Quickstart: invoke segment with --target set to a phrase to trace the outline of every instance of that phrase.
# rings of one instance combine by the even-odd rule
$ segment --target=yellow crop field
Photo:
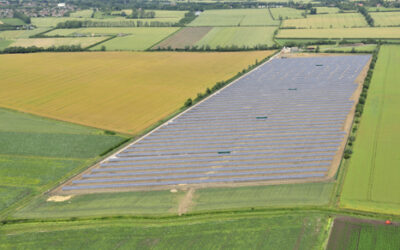
[[[342,28],[363,27],[367,27],[368,25],[363,16],[359,13],[342,13],[338,14],[330,14],[312,15],[308,15],[307,18],[297,19],[292,19],[284,20],[281,27],[292,27],[305,29],[322,28]]]
[[[272,51],[253,51],[251,52],[200,53],[187,52],[178,53],[170,52],[94,52],[60,53],[8,54],[0,55],[0,106],[53,118],[126,133],[136,134],[179,109],[188,97],[194,97],[200,92],[204,92],[207,87],[213,86],[216,82],[229,79],[244,68],[272,54]]]

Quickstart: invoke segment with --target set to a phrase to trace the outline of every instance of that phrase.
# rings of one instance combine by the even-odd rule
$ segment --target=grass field
[[[371,15],[371,16],[374,20],[375,27],[376,26],[400,26],[400,12],[374,12],[369,14]]]
[[[174,48],[179,48],[183,49],[187,46],[191,47],[195,45],[200,40],[213,28],[211,27],[186,27],[181,29],[177,32],[160,43],[153,47],[155,49],[159,47],[162,48],[166,48],[170,47],[176,49]]]
[[[234,9],[232,10],[207,10],[200,14],[194,21],[189,24],[189,26],[256,26],[275,25],[279,25],[279,20],[273,20],[269,13],[268,9]]]
[[[367,250],[382,249],[391,250],[400,249],[400,226],[390,225],[384,225],[383,221],[370,221],[353,218],[342,217],[334,219],[334,223],[328,243],[327,250],[344,250],[342,249],[350,250],[363,249]]]
[[[387,12],[400,11],[400,8],[388,8],[381,6],[379,7],[366,7],[369,13],[370,12]]]
[[[0,50],[2,50],[8,47],[12,42],[12,41],[1,39],[0,40]]]
[[[64,202],[48,202],[48,195],[37,198],[25,207],[17,212],[13,217],[20,218],[55,218],[78,217],[108,216],[125,215],[134,215],[141,216],[150,215],[154,216],[158,215],[177,214],[178,210],[179,202],[186,193],[181,191],[172,194],[169,190],[165,191],[139,192],[105,193],[103,194],[94,194],[80,195],[73,197],[69,200]]]
[[[336,7],[316,7],[317,13],[318,14],[332,14],[339,13],[340,9]]]
[[[271,13],[274,19],[276,20],[293,19],[298,18],[302,18],[302,15],[303,11],[292,8],[283,7],[281,8],[270,8]]]
[[[102,41],[106,39],[105,37],[85,37],[73,38],[67,37],[65,38],[34,38],[28,39],[20,38],[22,39],[17,39],[12,43],[8,46],[13,47],[28,47],[33,46],[46,48],[54,46],[71,45],[81,45],[82,48],[85,48],[89,46]]]
[[[304,29],[327,28],[342,28],[363,27],[367,27],[368,25],[365,20],[363,16],[359,13],[345,13],[341,14],[330,14],[312,15],[308,15],[307,18],[295,19],[284,20],[281,27],[292,27]]]
[[[76,170],[88,165],[109,148],[121,142],[125,138],[118,136],[105,135],[102,131],[71,124],[46,119],[22,113],[0,109],[0,118],[2,122],[0,125],[0,138],[2,138],[0,146],[0,210],[5,208],[24,197],[30,194],[36,193],[55,184],[59,180]]]
[[[92,50],[100,50],[102,46],[106,46],[106,50],[123,50],[140,51],[145,50],[151,47],[165,38],[178,30],[178,28],[174,27],[170,27],[166,28],[137,28],[132,31],[131,35],[117,37],[100,44],[92,48]]]
[[[179,22],[179,20],[183,18],[186,12],[187,11],[182,11],[164,10],[147,10],[150,11],[154,11],[155,13],[155,18],[159,19],[160,18],[168,18],[169,22],[175,23]],[[126,10],[119,11],[115,11],[115,13],[121,13],[122,11],[129,15],[133,12],[132,11],[131,9],[124,9]],[[146,20],[150,21],[153,19],[148,19]],[[147,19],[143,19],[141,20],[145,20]]]
[[[9,249],[29,248],[34,249],[42,248],[75,249],[83,248],[88,249],[214,249],[317,249],[321,243],[322,237],[327,219],[323,216],[317,215],[306,216],[294,215],[292,216],[277,216],[245,217],[237,216],[225,218],[217,218],[204,220],[198,219],[154,220],[140,221],[128,219],[61,223],[33,223],[1,226],[0,231],[0,248]]]
[[[195,211],[218,210],[225,209],[245,209],[251,207],[255,208],[264,207],[276,207],[316,205],[324,205],[329,202],[333,188],[333,183],[309,183],[305,184],[294,184],[284,185],[262,186],[245,187],[235,188],[212,188],[196,190],[193,202],[194,204],[192,210]]]
[[[400,46],[386,45],[381,48],[369,91],[368,98],[357,134],[357,138],[353,150],[353,155],[348,164],[348,168],[345,179],[340,203],[342,207],[356,209],[400,214],[400,183],[397,178],[400,176],[400,160],[398,152],[400,148],[400,133],[397,129],[400,123],[399,109],[400,101],[400,88],[399,84],[400,78],[400,74],[398,67],[400,60]]]
[[[7,39],[13,39],[24,38],[28,38],[31,36],[44,32],[48,30],[47,28],[36,28],[38,29],[30,30],[12,30],[0,32],[0,38]]]
[[[324,52],[328,50],[331,51],[338,51],[351,52],[353,48],[357,52],[361,51],[366,52],[373,52],[376,48],[377,45],[373,44],[364,44],[366,45],[356,46],[346,46],[328,45],[319,45],[321,53],[322,52]]]
[[[278,34],[276,38],[357,38],[362,39],[367,38],[388,39],[395,38],[400,39],[400,27],[385,27],[383,28],[354,28],[350,29],[346,28],[336,29],[281,29]]]
[[[180,202],[188,192],[179,190],[176,194],[168,191],[135,192],[121,193],[87,194],[76,196],[66,202],[47,202],[48,195],[38,198],[16,213],[13,217],[20,218],[56,218],[125,215],[156,215],[177,214]],[[289,207],[313,205],[314,206],[325,205],[329,202],[333,188],[333,183],[310,183],[306,184],[299,184],[245,187],[227,188],[211,188],[195,190],[191,205],[186,209],[188,213],[193,212],[217,210],[248,209],[253,208]]]
[[[82,10],[71,13],[70,12],[70,17],[85,18],[90,18],[92,16],[93,12],[93,10],[92,9],[88,9],[86,10]]]
[[[18,26],[25,25],[25,21],[24,23],[21,19],[15,18],[4,18],[0,19],[0,21],[4,24],[6,24],[14,26]]]
[[[224,47],[227,46],[235,45],[239,47],[247,46],[248,47],[253,47],[260,44],[265,45],[271,46],[274,44],[273,37],[274,32],[276,29],[276,27],[215,27],[205,35],[201,40],[196,43],[196,45],[200,46],[210,46],[211,48],[215,48],[218,46]]]
[[[272,54],[274,51],[255,51],[251,52],[213,53],[182,53],[160,52],[148,53],[116,52],[104,53],[100,52],[68,53],[43,53],[19,55],[0,55],[0,61],[3,73],[0,82],[0,106],[4,106],[59,119],[106,129],[135,134],[139,133],[153,124],[178,110],[189,97],[195,97],[199,92],[203,92],[217,82],[231,78],[239,71]],[[30,91],[24,91],[29,85]]]

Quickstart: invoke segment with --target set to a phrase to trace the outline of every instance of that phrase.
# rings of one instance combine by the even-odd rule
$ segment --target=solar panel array
[[[340,155],[339,148],[346,138],[343,126],[354,104],[351,98],[357,87],[355,80],[370,58],[369,54],[368,55],[342,56],[299,58],[276,58],[256,69],[239,80],[166,124],[145,137],[105,160],[97,166],[69,182],[63,187],[63,191],[165,186],[169,188],[176,185],[231,183],[236,182],[266,182],[276,180],[304,179],[309,180],[325,178],[332,165],[334,157]]]

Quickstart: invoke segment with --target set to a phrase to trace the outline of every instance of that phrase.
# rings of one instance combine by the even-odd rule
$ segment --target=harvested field
[[[342,13],[338,14],[330,14],[312,15],[308,15],[307,18],[297,19],[293,19],[283,20],[282,27],[286,28],[290,27],[294,27],[298,29],[305,29],[328,28],[348,28],[363,27],[367,27],[368,25],[366,22],[364,17],[359,13]]]
[[[189,26],[265,26],[272,25],[279,26],[279,20],[273,20],[269,13],[268,9],[233,9],[231,10],[207,10],[201,13],[194,21],[189,24]]]
[[[8,46],[11,47],[29,47],[33,46],[47,48],[54,46],[59,47],[57,46],[69,45],[67,46],[75,45],[79,45],[83,48],[85,48],[92,45],[102,41],[106,39],[105,37],[81,37],[79,38],[32,38],[28,39],[20,38],[22,39],[17,39],[12,43]]]
[[[161,48],[166,48],[170,47],[174,49],[177,48],[183,49],[187,46],[191,47],[195,45],[200,40],[213,28],[211,27],[185,27],[170,37],[169,37],[160,43],[153,47],[155,49],[160,47]]]
[[[254,47],[258,45],[265,45],[272,46],[274,43],[273,39],[273,35],[277,27],[215,27],[205,35],[201,40],[195,44],[200,47],[205,46],[209,46],[214,49],[218,47],[236,46],[239,47]]]
[[[38,29],[30,30],[12,30],[0,32],[0,38],[7,39],[13,39],[24,38],[28,38],[37,34],[44,32],[48,30],[47,28],[36,28]]]
[[[117,50],[126,51],[141,51],[146,50],[152,47],[152,46],[160,41],[179,29],[174,27],[160,28],[153,27],[151,28],[137,28],[131,31],[131,34],[126,36],[119,36],[98,45],[90,49],[93,50],[100,50],[104,45],[107,51]]]
[[[400,249],[400,227],[398,223],[390,225],[385,225],[385,221],[369,220],[347,217],[340,217],[335,219],[329,240],[327,250],[332,250],[369,249],[373,250],[374,249]]]
[[[354,145],[353,150],[353,154],[350,160],[346,162],[348,168],[345,178],[340,203],[342,207],[363,210],[378,212],[400,214],[400,184],[399,180],[400,172],[400,160],[399,156],[400,144],[400,133],[398,129],[400,125],[399,107],[400,105],[400,74],[398,67],[400,60],[400,46],[392,45],[385,45],[381,47],[369,89],[368,95]]]
[[[336,39],[344,38],[349,39],[353,38],[356,39],[373,38],[380,39],[400,39],[400,27],[386,27],[380,28],[376,27],[374,28],[352,28],[330,29],[281,29],[277,35],[277,38],[304,38],[302,39],[311,38],[338,38]]]
[[[370,13],[371,17],[375,20],[374,21],[375,26],[399,26],[400,24],[400,11],[398,12],[376,12]]]
[[[217,82],[229,79],[248,66],[272,54],[275,51],[254,51],[252,52],[205,53],[183,53],[161,52],[147,53],[119,52],[45,53],[10,55],[0,55],[0,63],[3,74],[0,80],[0,105],[11,108],[58,119],[111,130],[134,134],[140,133],[145,129],[178,110],[189,97],[194,98],[200,92],[204,93],[207,87],[212,87]],[[27,87],[31,88],[29,92],[25,91]]]
[[[369,54],[360,56],[341,56],[276,59],[269,61],[234,83],[156,130],[68,182],[59,192],[101,192],[113,190],[136,190],[154,188],[178,188],[183,185],[189,185],[202,187],[223,185],[239,182],[266,184],[329,180],[334,175],[340,162],[355,104],[357,97],[356,90],[360,87],[356,79],[370,60]]]

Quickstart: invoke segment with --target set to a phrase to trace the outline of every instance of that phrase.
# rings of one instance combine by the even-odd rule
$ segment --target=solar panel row
[[[154,186],[171,186],[183,184],[202,184],[301,179],[313,179],[325,177],[332,165],[334,157],[340,155],[339,148],[345,140],[344,124],[354,104],[352,97],[357,87],[354,81],[369,59],[370,55],[357,55],[355,56],[344,56],[274,59],[263,65],[176,118],[168,122],[155,131],[105,160],[88,172],[64,186],[63,190],[107,189]]]

